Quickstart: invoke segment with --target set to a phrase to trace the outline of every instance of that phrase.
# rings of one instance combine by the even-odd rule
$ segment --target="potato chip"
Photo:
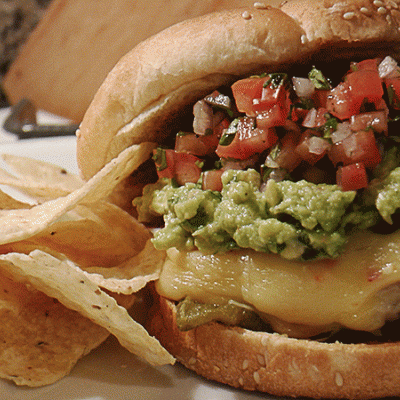
[[[128,295],[137,292],[144,287],[149,282],[159,279],[160,272],[166,256],[166,252],[156,250],[149,239],[144,249],[137,255],[126,261],[122,264],[109,268],[91,267],[86,269],[84,273],[87,277],[99,286],[112,292],[120,293]]]
[[[67,375],[79,359],[103,342],[109,335],[108,331],[84,317],[77,312],[69,309],[56,300],[47,296],[39,291],[0,275],[0,338],[0,377],[12,380],[19,385],[40,386],[52,383]],[[9,268],[10,263],[6,262]]]
[[[18,200],[6,193],[0,190],[0,209],[14,209],[31,208],[31,204],[23,202]]]
[[[3,154],[2,157],[6,164],[22,179],[29,179],[35,182],[43,182],[56,185],[62,183],[65,188],[65,191],[71,192],[82,186],[85,182],[78,175],[68,172],[65,168],[46,162],[27,157],[7,154]]]
[[[4,210],[0,210],[0,224],[2,227],[0,234],[0,244],[27,239],[41,232],[48,227],[59,218],[78,204],[85,204],[94,203],[108,197],[116,186],[136,169],[141,164],[150,157],[152,150],[156,145],[152,143],[141,143],[143,144],[131,146],[121,153],[118,157],[113,160],[83,186],[66,196],[45,202],[28,209]]]
[[[89,206],[83,205],[78,205],[40,233],[28,239],[33,243],[51,248],[63,254],[83,268],[90,266],[109,267],[117,265],[137,255],[144,247],[147,241],[151,236],[149,230],[130,215],[115,205],[105,202],[97,202]]]
[[[142,326],[133,320],[125,308],[118,305],[114,298],[109,295],[93,282],[79,269],[66,262],[62,261],[39,250],[35,250],[28,255],[15,253],[11,253],[0,256],[0,269],[9,274],[16,280],[23,283],[28,283],[49,296],[57,299],[67,307],[78,312],[104,328],[114,335],[124,347],[153,365],[173,364],[175,360],[160,344],[155,338],[150,336]]]
[[[81,187],[85,183],[78,175],[67,172],[64,168],[48,163],[25,157],[20,156],[3,154],[3,158],[6,163],[17,175],[17,177],[0,168],[0,184],[11,186],[18,189],[25,194],[40,202],[64,196]]]

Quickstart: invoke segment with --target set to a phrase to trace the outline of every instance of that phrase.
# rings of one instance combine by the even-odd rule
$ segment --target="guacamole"
[[[153,185],[148,185],[144,195],[134,201],[138,208],[140,221],[149,222],[149,217],[164,215],[165,226],[155,231],[153,241],[156,248],[165,249],[172,247],[187,251],[198,249],[206,254],[241,248],[249,248],[257,251],[277,253],[288,259],[327,257],[336,257],[343,250],[348,234],[356,229],[363,229],[373,226],[379,219],[378,211],[386,220],[400,205],[398,193],[400,185],[400,168],[396,168],[388,177],[377,194],[375,210],[371,208],[361,211],[355,191],[342,191],[336,185],[314,184],[303,180],[298,182],[269,180],[267,184],[262,186],[260,173],[252,169],[244,170],[229,170],[223,173],[222,178],[223,188],[221,192],[202,190],[200,183],[188,183],[183,186],[177,186],[172,180],[164,179]]]

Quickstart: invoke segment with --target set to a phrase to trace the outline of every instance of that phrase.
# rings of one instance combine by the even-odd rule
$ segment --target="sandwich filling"
[[[297,337],[309,337],[342,328],[376,332],[389,320],[396,319],[400,308],[400,265],[398,259],[397,211],[400,206],[400,160],[398,115],[400,108],[400,70],[394,58],[354,61],[339,80],[325,78],[321,69],[314,67],[303,77],[274,72],[239,80],[230,87],[215,91],[194,105],[193,130],[177,132],[173,148],[158,147],[153,156],[159,180],[145,187],[142,196],[134,200],[139,220],[153,226],[163,226],[154,230],[153,243],[157,249],[167,250],[167,259],[156,288],[162,296],[182,302],[178,316],[184,330],[215,319],[230,324],[254,324],[255,318],[275,331]]]

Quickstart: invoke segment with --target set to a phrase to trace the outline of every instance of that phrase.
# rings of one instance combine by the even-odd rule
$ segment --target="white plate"
[[[273,397],[263,395],[259,393],[250,393],[230,388],[201,378],[179,365],[154,368],[138,359],[119,345],[115,338],[110,338],[102,345],[87,356],[80,360],[69,376],[50,386],[39,388],[30,388],[18,387],[9,382],[0,380],[0,398],[10,400],[105,400],[166,399],[181,400],[179,399],[210,400],[214,399],[223,400],[240,400],[273,399]],[[75,137],[66,137],[64,138],[26,140],[13,143],[0,145],[0,154],[8,153],[28,156],[59,165],[71,172],[77,172],[77,167],[75,159]]]

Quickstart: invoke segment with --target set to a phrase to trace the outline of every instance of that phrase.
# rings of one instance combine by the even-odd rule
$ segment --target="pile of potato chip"
[[[12,173],[0,169],[0,183],[4,189],[0,193],[0,377],[12,380],[19,385],[40,386],[52,383],[68,374],[79,359],[103,342],[112,333],[126,349],[155,365],[174,363],[173,357],[130,316],[128,309],[135,301],[136,293],[149,282],[157,279],[165,254],[154,249],[151,244],[149,231],[129,214],[107,200],[115,188],[149,157],[154,146],[149,143],[129,147],[89,181],[84,183],[79,177],[53,165],[18,156],[3,156]]]

